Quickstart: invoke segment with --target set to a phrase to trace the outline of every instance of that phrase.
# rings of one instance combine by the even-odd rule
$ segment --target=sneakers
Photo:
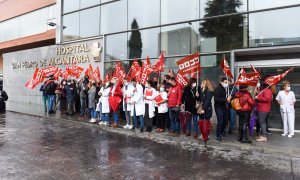
[[[127,123],[126,126],[123,126],[124,129],[129,129],[129,125]]]
[[[269,130],[266,131],[268,135],[271,135],[273,133]]]
[[[288,137],[288,138],[292,138],[294,136],[289,134]]]
[[[133,125],[128,125],[128,129],[132,130],[133,129]]]
[[[284,137],[288,135],[286,134],[280,134]]]
[[[267,137],[261,136],[261,137],[255,140],[258,142],[267,142]]]
[[[96,123],[96,119],[95,118],[91,118],[89,122],[92,123]]]
[[[99,121],[99,125],[105,125],[105,122],[101,121],[100,123]]]
[[[105,122],[104,124],[105,126],[109,126],[109,122]]]

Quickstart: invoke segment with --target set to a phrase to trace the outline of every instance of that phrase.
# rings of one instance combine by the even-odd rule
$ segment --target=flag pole
[[[256,96],[259,96],[261,94],[271,86],[274,84],[270,84],[272,85],[268,85],[268,87],[267,87],[258,93]]]

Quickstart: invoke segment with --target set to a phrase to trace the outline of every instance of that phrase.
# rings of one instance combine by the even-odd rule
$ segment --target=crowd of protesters
[[[43,83],[40,89],[43,93],[44,110],[50,114],[56,111],[71,116],[76,112],[80,113],[81,117],[88,119],[90,123],[94,123],[103,126],[110,126],[114,128],[120,127],[119,123],[119,119],[126,118],[126,125],[122,128],[133,130],[139,129],[141,133],[145,131],[150,132],[154,131],[153,127],[156,127],[155,132],[161,133],[167,130],[171,136],[178,136],[182,133],[197,139],[200,134],[197,121],[210,120],[213,114],[213,108],[212,101],[214,97],[214,108],[217,120],[216,131],[216,140],[220,142],[226,138],[226,134],[231,134],[235,127],[235,116],[239,116],[238,130],[239,134],[238,140],[242,143],[251,143],[248,134],[251,113],[255,111],[258,118],[256,125],[256,141],[263,142],[267,142],[267,135],[271,133],[268,129],[268,117],[271,110],[271,105],[274,95],[273,89],[262,81],[255,87],[255,91],[250,93],[248,86],[239,86],[239,88],[233,86],[227,77],[221,77],[218,85],[214,86],[210,80],[206,79],[199,83],[196,78],[190,78],[188,84],[184,87],[177,83],[175,78],[168,75],[164,76],[162,82],[158,82],[157,78],[150,79],[143,85],[139,83],[136,79],[123,79],[122,84],[117,78],[113,78],[109,81],[105,82],[98,82],[90,80],[86,74],[83,79],[74,80],[62,80],[59,84],[51,77]],[[294,137],[294,123],[295,115],[294,104],[296,100],[294,94],[290,89],[290,82],[284,81],[282,87],[282,91],[279,92],[276,99],[280,106],[284,129],[282,136]],[[187,129],[183,129],[180,125],[179,114],[182,111],[187,111],[192,114],[190,120],[187,121]],[[231,101],[237,97],[241,106],[239,110],[235,110],[231,106]],[[155,99],[160,95],[160,100]]]

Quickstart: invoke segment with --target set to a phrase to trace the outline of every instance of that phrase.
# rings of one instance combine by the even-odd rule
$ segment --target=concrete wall
[[[42,108],[42,100],[41,93],[39,90],[40,84],[33,90],[28,89],[25,85],[32,77],[35,67],[29,68],[22,67],[21,69],[13,69],[12,63],[22,62],[29,61],[37,61],[44,60],[49,61],[49,59],[76,55],[77,56],[84,55],[88,55],[90,62],[83,63],[79,63],[78,65],[85,68],[91,63],[93,67],[99,66],[101,72],[103,65],[102,54],[100,51],[101,62],[95,62],[92,54],[92,50],[95,50],[96,44],[102,46],[102,39],[81,42],[70,44],[60,45],[56,45],[38,48],[15,52],[3,54],[3,64],[4,86],[4,90],[8,93],[9,97],[7,104],[7,110],[19,112],[23,112],[33,114],[38,114],[43,111]],[[56,50],[57,47],[62,47],[75,46],[79,44],[87,44],[88,50],[90,51],[58,56]],[[59,68],[65,69],[65,65],[58,65]],[[41,68],[39,64],[39,68]]]

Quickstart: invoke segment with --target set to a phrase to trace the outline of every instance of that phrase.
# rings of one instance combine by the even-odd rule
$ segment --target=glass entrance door
[[[289,81],[291,84],[291,89],[295,94],[296,98],[295,111],[295,130],[300,130],[300,123],[296,120],[300,118],[300,67],[295,67],[293,72],[291,72],[284,77],[276,86],[276,91],[274,87],[273,92],[273,100],[270,113],[268,119],[269,128],[283,129],[279,105],[275,99],[277,94],[281,89],[282,81],[285,80]],[[279,66],[281,67],[255,67],[257,71],[259,71],[262,76],[262,77],[266,77],[280,74],[292,67]],[[245,68],[246,72],[251,72],[250,68]]]

